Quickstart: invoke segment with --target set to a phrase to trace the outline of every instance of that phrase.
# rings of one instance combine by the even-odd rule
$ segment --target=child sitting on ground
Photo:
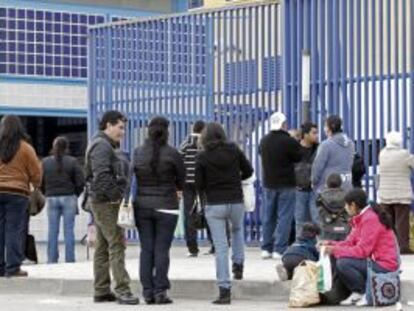
[[[341,241],[345,239],[349,231],[349,225],[348,223],[349,217],[345,210],[345,199],[346,192],[341,188],[342,182],[341,175],[334,173],[327,177],[327,186],[325,190],[321,192],[317,198],[316,202],[319,212],[321,231],[321,240],[328,240]]]
[[[301,235],[284,253],[282,257],[282,264],[277,265],[276,268],[280,281],[284,281],[292,279],[294,269],[304,260],[318,261],[319,257],[319,253],[316,247],[317,241],[317,237],[320,233],[320,229],[319,226],[313,223],[305,223],[303,227]]]

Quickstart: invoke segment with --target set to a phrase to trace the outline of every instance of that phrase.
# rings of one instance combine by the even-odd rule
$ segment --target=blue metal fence
[[[89,136],[97,127],[97,120],[106,109],[118,109],[125,112],[130,119],[124,148],[130,151],[142,142],[145,136],[147,122],[154,114],[165,114],[171,121],[171,143],[177,147],[188,133],[193,122],[199,119],[222,122],[231,139],[239,143],[253,163],[260,177],[260,167],[257,155],[257,144],[266,129],[265,122],[270,113],[278,109],[281,90],[281,33],[280,21],[281,7],[277,3],[271,4],[254,5],[143,20],[119,22],[91,29],[89,35],[89,90],[90,94],[89,115]],[[247,227],[246,240],[257,240],[259,236],[259,211],[246,216]]]
[[[378,153],[385,143],[384,138],[385,134],[392,130],[402,131],[405,144],[414,153],[414,0],[285,0],[284,21],[284,61],[285,65],[284,78],[284,108],[288,113],[290,122],[294,127],[302,122],[302,116],[300,112],[302,105],[302,57],[304,51],[310,52],[311,62],[311,77],[310,86],[312,119],[317,120],[320,125],[327,115],[338,114],[343,117],[345,130],[356,142],[357,149],[363,156],[367,165],[366,185],[370,184],[368,179],[377,173]]]
[[[106,109],[118,109],[130,116],[124,148],[130,151],[144,140],[147,122],[155,114],[165,114],[171,121],[171,143],[177,147],[188,133],[194,120],[218,121],[223,124],[230,138],[240,145],[252,162],[260,179],[261,173],[257,149],[260,139],[268,129],[267,119],[272,112],[283,109],[287,113],[291,126],[296,127],[302,122],[302,62],[304,51],[310,55],[311,65],[310,78],[311,118],[323,128],[323,120],[327,115],[335,113],[343,117],[346,131],[357,143],[358,152],[363,153],[370,176],[376,173],[378,151],[384,146],[384,133],[393,129],[402,131],[408,147],[414,152],[414,0],[285,0],[282,5],[275,3],[256,4],[134,21],[123,21],[92,28],[89,33],[89,136],[97,127],[97,120]],[[246,216],[246,240],[251,241],[260,239],[260,194],[257,211]],[[260,181],[257,186],[261,192]]]

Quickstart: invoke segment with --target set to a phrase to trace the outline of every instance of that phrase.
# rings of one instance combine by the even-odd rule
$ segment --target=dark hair
[[[342,184],[342,179],[340,175],[336,173],[333,173],[329,175],[327,179],[327,187],[330,188],[340,188]]]
[[[340,117],[336,115],[331,115],[333,116],[329,116],[326,120],[326,124],[327,126],[333,134],[339,133],[342,132],[342,121]]]
[[[301,137],[304,138],[305,134],[309,134],[313,128],[317,128],[317,125],[314,123],[310,122],[306,122],[301,125],[300,134],[301,132]]]
[[[345,197],[345,202],[349,205],[353,202],[357,207],[360,210],[364,209],[368,204],[368,198],[364,190],[363,190],[359,188],[354,188],[347,193]],[[375,204],[371,204],[371,206],[373,210],[378,216],[381,223],[388,229],[394,229],[391,219],[389,215],[384,209],[379,206]]]
[[[58,171],[62,171],[63,169],[63,157],[67,152],[69,144],[69,142],[66,137],[60,136],[55,139],[53,144],[52,153],[54,156],[57,162],[58,166]]]
[[[313,239],[320,234],[321,230],[319,226],[316,224],[311,222],[307,222],[303,224],[301,236],[303,238],[309,239]]]
[[[157,174],[157,170],[159,162],[160,154],[160,150],[161,146],[166,145],[168,140],[169,132],[168,133],[169,122],[167,119],[161,116],[157,116],[150,120],[148,127],[148,132],[149,140],[153,143],[152,156],[150,162],[150,166],[153,174]]]
[[[227,139],[225,132],[221,124],[215,122],[211,122],[206,125],[201,134],[201,144],[205,150],[211,150],[216,148],[217,147],[226,143]]]
[[[0,160],[6,164],[10,162],[14,157],[20,148],[21,140],[29,141],[29,138],[25,130],[19,117],[12,115],[7,115],[2,118],[0,125]]]
[[[120,121],[125,123],[126,121],[127,123],[127,119],[121,112],[114,110],[110,110],[112,111],[106,111],[102,117],[99,124],[99,130],[104,131],[107,127],[107,123],[110,123],[111,125],[115,125]]]
[[[205,122],[201,120],[198,120],[194,123],[193,128],[193,133],[201,133],[205,126]]]

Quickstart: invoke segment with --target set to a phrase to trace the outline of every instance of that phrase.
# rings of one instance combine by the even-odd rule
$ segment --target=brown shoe
[[[11,274],[8,274],[7,277],[28,277],[28,272],[20,269],[20,270],[17,271]]]

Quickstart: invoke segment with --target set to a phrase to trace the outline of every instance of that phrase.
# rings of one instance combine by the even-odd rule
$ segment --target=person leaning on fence
[[[58,137],[53,141],[52,155],[43,159],[42,164],[44,173],[42,187],[46,196],[48,212],[48,242],[47,253],[48,263],[57,263],[59,257],[58,236],[59,238],[60,219],[63,218],[63,222],[65,246],[65,262],[75,262],[75,237],[74,232],[75,218],[78,213],[77,199],[84,187],[84,177],[83,172],[76,159],[68,155],[69,141],[64,137]]]
[[[365,295],[366,289],[368,264],[368,260],[372,261],[374,271],[378,273],[383,273],[396,271],[399,267],[399,257],[397,241],[393,229],[393,225],[389,216],[382,208],[374,205],[368,205],[368,201],[366,193],[361,189],[356,188],[348,192],[345,198],[345,208],[351,219],[351,231],[345,241],[326,241],[322,243],[327,254],[333,255],[334,277],[336,272],[339,281],[347,288],[349,297],[341,302],[341,305],[352,305],[365,306],[368,302]]]
[[[284,253],[282,257],[282,264],[278,264],[276,268],[280,281],[284,281],[292,279],[294,270],[303,260],[319,261],[319,252],[316,247],[317,243],[317,237],[320,233],[320,229],[318,225],[313,223],[308,222],[303,224],[303,227],[301,231],[301,234],[296,240]]]
[[[407,150],[402,148],[402,137],[401,133],[395,132],[391,132],[386,135],[386,147],[380,152],[379,159],[379,187],[378,194],[379,200],[382,206],[390,215],[394,226],[395,226],[399,242],[400,249],[402,254],[413,254],[409,247],[410,243],[409,225],[410,208],[413,198],[413,192],[410,179],[414,165],[414,156]]]
[[[117,111],[106,111],[99,123],[99,132],[95,134],[87,149],[85,159],[85,176],[90,188],[90,198],[96,229],[96,241],[94,257],[94,302],[108,302],[117,300],[121,304],[138,304],[140,300],[131,293],[129,275],[125,268],[125,255],[124,232],[117,224],[118,211],[126,188],[126,180],[124,176],[119,176],[117,172],[120,166],[120,160],[115,152],[125,133],[125,125],[127,120],[123,114]],[[110,268],[115,282],[115,294],[111,292]]]
[[[246,157],[236,144],[228,142],[223,127],[217,123],[209,123],[201,133],[201,143],[203,150],[196,159],[196,188],[199,193],[205,194],[206,200],[205,215],[210,228],[216,252],[216,257],[217,283],[219,287],[219,297],[212,303],[219,304],[231,304],[231,284],[229,272],[228,257],[229,248],[226,230],[226,225],[229,221],[232,240],[232,255],[234,279],[243,279],[244,249],[244,220],[245,208],[243,202],[243,195],[241,181],[253,176],[253,169]]]
[[[20,119],[16,116],[7,115],[3,117],[0,123],[0,235],[0,277],[4,276],[11,277],[26,277],[28,273],[20,269],[24,257],[21,242],[24,237],[22,235],[26,226],[30,192],[30,184],[35,188],[39,188],[41,184],[42,173],[41,166],[34,149],[28,142],[29,138],[24,129]]]
[[[142,284],[144,300],[148,304],[168,304],[174,302],[168,297],[167,292],[171,286],[168,277],[170,259],[169,254],[179,214],[179,201],[184,184],[185,176],[184,164],[181,156],[177,150],[168,144],[169,130],[169,122],[165,117],[157,116],[150,121],[148,127],[148,138],[143,145],[135,149],[131,170],[135,175],[137,183],[137,189],[134,200],[135,204],[134,208],[136,223],[138,230],[141,244],[140,263],[140,279]]]

